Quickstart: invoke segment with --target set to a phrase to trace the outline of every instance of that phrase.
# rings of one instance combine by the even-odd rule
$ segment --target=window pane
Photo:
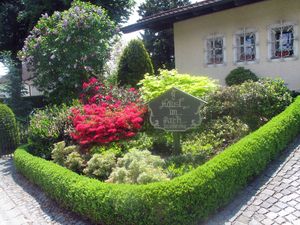
[[[215,51],[211,50],[207,52],[207,63],[210,64],[214,64],[214,52]]]
[[[294,31],[293,26],[284,26],[286,27],[276,28],[272,30],[272,31],[274,42],[272,48],[272,58],[282,58],[294,56]]]
[[[207,64],[219,64],[223,63],[223,38],[214,38],[212,39],[208,39],[207,42]]]
[[[246,58],[245,56],[245,61],[251,61],[255,60],[256,56],[255,58],[255,46],[250,46],[252,47],[247,47],[246,50],[246,54],[245,52]]]
[[[221,38],[217,38],[215,41],[215,48],[223,48],[223,40]]]
[[[251,61],[255,60],[256,58],[255,53],[256,55],[256,50],[255,45],[256,47],[255,38],[255,33],[244,33],[246,34],[239,35],[237,40],[238,40],[237,46],[238,44],[238,46],[236,54],[237,54],[236,57],[238,62]]]
[[[217,49],[215,52],[215,62],[216,64],[220,64],[223,63],[223,49]]]

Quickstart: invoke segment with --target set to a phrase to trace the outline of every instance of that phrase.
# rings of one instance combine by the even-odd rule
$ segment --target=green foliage
[[[183,139],[182,145],[182,149],[183,153],[198,154],[196,155],[202,154],[205,159],[222,150],[226,147],[239,140],[250,132],[248,125],[243,123],[241,120],[232,118],[228,116],[212,120],[205,124],[200,130],[196,130],[186,135]]]
[[[3,153],[9,152],[15,149],[19,144],[20,140],[19,133],[14,113],[12,111],[9,107],[1,103],[0,104],[0,156],[2,152]]]
[[[204,113],[206,120],[210,120],[228,115],[235,118],[238,118],[248,125],[253,130],[257,129],[261,125],[265,123],[273,117],[285,109],[292,101],[291,95],[283,80],[279,79],[274,80],[270,79],[261,79],[257,82],[247,81],[240,85],[236,85],[219,89],[210,95],[204,108]]]
[[[115,24],[108,17],[106,12],[103,8],[95,6],[90,3],[85,3],[78,1],[74,1],[70,9],[63,12],[55,12],[52,16],[44,15],[38,22],[27,38],[24,46],[19,56],[22,61],[33,74],[33,82],[37,88],[49,97],[49,101],[59,103],[69,101],[77,97],[81,89],[81,84],[92,76],[98,76],[104,72],[104,64],[109,57],[110,47],[113,43],[116,30]]]
[[[113,154],[117,157],[118,157],[122,156],[124,152],[123,153],[124,149],[117,143],[113,143],[115,142],[105,145],[97,145],[93,146],[90,150],[91,155],[98,154],[108,153],[108,152]]]
[[[237,85],[244,83],[246,81],[258,81],[258,77],[253,72],[248,69],[246,69],[243,67],[238,67],[230,72],[225,79],[226,83],[228,86]]]
[[[2,0],[0,4],[0,49],[2,50],[11,51],[15,59],[18,51],[22,49],[25,39],[41,17],[41,14],[45,14],[52,15],[56,11],[61,11],[69,9],[73,0],[45,0],[37,2],[36,0]],[[102,7],[107,11],[109,18],[118,23],[126,22],[130,15],[135,4],[135,0],[113,0],[115,1],[107,0],[86,0],[89,2]]]
[[[122,145],[123,151],[128,151],[133,148],[137,148],[141,150],[151,150],[153,145],[153,142],[154,140],[152,136],[148,135],[144,132],[139,132],[135,137],[129,140],[125,141],[124,140],[121,144],[120,142],[121,147]]]
[[[185,153],[178,155],[174,155],[167,158],[166,161],[165,170],[169,178],[173,178],[181,176],[191,171],[200,165],[207,161],[207,155],[211,154],[207,150],[199,153]]]
[[[154,74],[153,67],[150,57],[143,44],[141,40],[135,39],[137,40],[131,40],[124,50],[120,58],[119,65],[118,64],[117,74],[118,82],[122,85],[126,85],[135,86],[140,80],[144,78],[145,73]]]
[[[141,86],[140,89],[143,97],[145,101],[149,101],[154,98],[160,95],[171,88],[176,87],[183,91],[184,91],[194,96],[199,97],[203,97],[209,93],[215,90],[217,87],[216,81],[213,80],[207,77],[201,76],[192,76],[188,74],[180,74],[175,70],[160,70],[160,76],[155,76],[148,74],[146,74],[144,79],[140,81],[139,85]]]
[[[67,168],[75,172],[81,172],[84,165],[84,160],[81,156],[79,152],[73,152],[68,155],[64,164],[66,167]]]
[[[184,154],[168,157],[166,160],[166,170],[170,178],[180,176],[194,169],[200,165],[204,163],[210,158],[222,151],[227,147],[236,142],[249,133],[250,131],[248,126],[238,119],[236,119],[226,116],[225,117],[212,120],[206,123],[201,126],[201,130],[197,129],[188,133],[182,137],[182,153]]]
[[[66,160],[69,154],[70,154],[79,150],[77,146],[70,146],[66,147],[66,143],[63,141],[57,143],[56,144],[55,142],[54,147],[51,153],[51,156],[54,162],[62,166],[64,166]]]
[[[11,51],[14,58],[16,57],[17,53],[23,46],[25,37],[28,35],[25,23],[18,20],[18,16],[20,12],[24,7],[21,0],[2,0],[0,4],[0,47],[1,51]]]
[[[168,182],[160,182],[144,185],[137,185],[109,184],[78,175],[53,163],[31,155],[21,148],[14,153],[14,160],[17,170],[40,187],[51,197],[73,211],[92,220],[96,223],[109,224],[141,224],[145,225],[156,224],[196,224],[226,204],[252,179],[263,171],[271,160],[275,159],[300,132],[300,98],[298,98],[286,110],[259,129],[228,148],[203,165],[184,175]]]
[[[117,167],[112,169],[113,170],[108,179],[107,182],[118,183],[146,184],[147,183],[160,181],[167,180],[167,176],[164,173],[162,169],[164,162],[159,156],[154,156],[150,152],[146,150],[140,151],[136,149],[133,149],[126,153],[123,158],[119,158],[117,162]]]
[[[144,44],[151,56],[155,71],[156,74],[160,68],[169,69],[174,69],[175,65],[174,54],[174,39],[173,28],[169,29],[165,29],[161,31],[158,31],[150,29],[146,29],[143,35],[142,34]],[[139,7],[138,12],[141,18],[145,18],[154,14],[174,8],[190,4],[189,0],[147,0],[141,3]]]
[[[104,180],[108,178],[112,171],[113,167],[115,167],[116,163],[116,158],[114,153],[110,152],[105,152],[101,154],[94,154],[91,159],[87,162],[87,167],[82,171],[88,176],[97,178],[101,180]]]
[[[64,104],[59,106],[53,105],[55,106],[49,106],[44,109],[37,110],[30,118],[30,124],[28,130],[28,141],[30,145],[30,151],[35,155],[48,159],[50,159],[53,144],[66,139],[66,134],[68,126],[69,107]]]

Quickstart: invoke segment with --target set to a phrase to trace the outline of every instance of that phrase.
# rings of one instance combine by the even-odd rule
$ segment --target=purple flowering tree
[[[117,35],[116,25],[109,19],[105,10],[90,3],[86,3],[75,0],[70,9],[63,12],[55,12],[50,18],[47,14],[43,15],[26,40],[23,49],[19,53],[19,57],[24,64],[26,64],[28,70],[31,74],[35,85],[41,91],[48,97],[50,101],[56,103],[67,102],[78,96],[78,94],[81,90],[81,83],[92,76],[101,77],[103,73],[105,63],[109,58],[110,47],[115,43]]]

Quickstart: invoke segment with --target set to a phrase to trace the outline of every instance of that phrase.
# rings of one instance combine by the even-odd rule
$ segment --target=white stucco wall
[[[300,91],[300,69],[299,50],[295,59],[284,61],[270,61],[268,55],[268,27],[281,21],[294,22],[298,31],[296,31],[297,39],[294,41],[298,44],[299,40],[300,0],[269,0],[267,1],[253,4],[224,11],[179,22],[174,24],[175,60],[176,68],[183,73],[189,73],[193,75],[207,75],[216,79],[219,79],[221,84],[225,84],[225,77],[231,70],[237,67],[234,62],[234,53],[233,49],[234,41],[234,34],[239,30],[243,28],[255,29],[257,32],[259,43],[258,47],[259,51],[259,58],[257,63],[253,64],[243,64],[239,65],[250,69],[259,76],[264,77],[282,77],[290,89]],[[205,39],[213,33],[225,35],[226,51],[225,65],[210,67],[205,64]]]

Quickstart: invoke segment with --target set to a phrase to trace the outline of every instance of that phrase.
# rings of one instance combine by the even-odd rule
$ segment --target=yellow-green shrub
[[[180,74],[175,70],[159,70],[160,74],[158,76],[146,74],[144,79],[140,81],[139,85],[142,96],[145,101],[149,101],[154,98],[160,95],[171,88],[176,87],[183,91],[184,91],[194,96],[198,97],[202,97],[216,89],[218,85],[217,85],[216,81],[204,76],[192,76],[188,74]]]

